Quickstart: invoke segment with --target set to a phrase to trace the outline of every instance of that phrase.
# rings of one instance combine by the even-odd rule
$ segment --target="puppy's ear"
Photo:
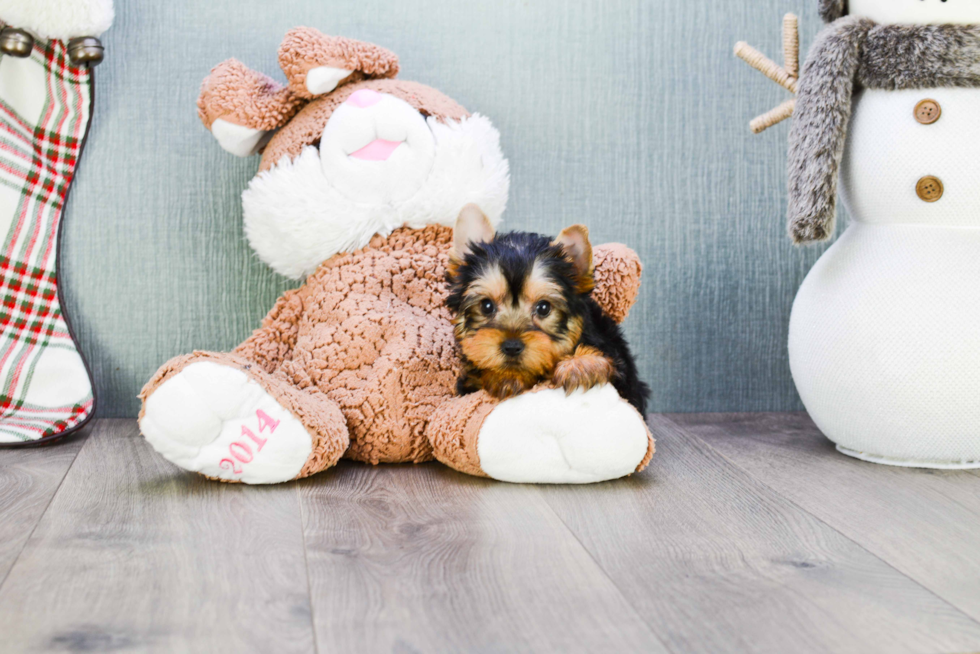
[[[592,248],[589,238],[588,228],[583,225],[574,225],[562,231],[553,243],[562,247],[566,255],[574,265],[578,280],[577,289],[580,293],[591,291],[594,286],[593,274],[594,270]]]
[[[465,257],[471,250],[470,245],[474,243],[486,243],[493,239],[495,231],[488,218],[476,204],[470,203],[463,207],[455,223],[453,249],[450,258],[457,263],[461,263]]]

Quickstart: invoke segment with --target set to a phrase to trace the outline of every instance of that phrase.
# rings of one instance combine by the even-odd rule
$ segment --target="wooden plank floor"
[[[585,487],[509,485],[461,475],[438,464],[374,467],[345,463],[312,479],[268,488],[218,484],[178,470],[155,454],[138,435],[134,420],[99,421],[82,436],[62,446],[0,452],[0,652],[578,652],[884,652],[963,653],[980,651],[980,473],[893,469],[852,460],[837,454],[803,414],[651,416],[659,449],[648,471],[624,480]]]

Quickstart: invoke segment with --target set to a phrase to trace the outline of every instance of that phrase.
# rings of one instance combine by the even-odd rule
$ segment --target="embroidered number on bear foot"
[[[256,452],[260,452],[269,439],[258,436],[244,424],[241,429],[243,439],[229,444],[229,451],[233,458],[224,458],[219,463],[219,467],[225,470],[230,470],[234,474],[239,475],[243,473],[243,469],[235,463],[246,464],[251,463],[254,459],[252,446],[245,439],[251,440],[255,447]],[[280,421],[271,419],[263,410],[259,409],[256,412],[259,433],[261,433],[268,428],[270,433],[274,433]]]

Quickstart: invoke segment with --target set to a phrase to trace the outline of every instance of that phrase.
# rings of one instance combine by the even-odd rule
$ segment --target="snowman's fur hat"
[[[855,87],[890,90],[954,87],[980,88],[980,26],[962,25],[879,25],[866,18],[848,17],[834,23],[818,35],[802,70],[789,141],[789,231],[797,243],[825,240],[834,234],[838,172],[843,153]]]
[[[825,22],[832,22],[840,18],[845,15],[847,9],[846,4],[846,0],[819,0],[819,11],[821,16]]]

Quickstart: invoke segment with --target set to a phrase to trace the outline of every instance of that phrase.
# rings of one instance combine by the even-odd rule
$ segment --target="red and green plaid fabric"
[[[3,238],[0,254],[0,443],[32,441],[59,435],[80,425],[94,410],[92,386],[84,363],[77,350],[59,302],[57,265],[59,224],[89,120],[91,108],[91,71],[71,66],[62,42],[37,43],[30,57],[22,59],[0,55],[0,234]]]

